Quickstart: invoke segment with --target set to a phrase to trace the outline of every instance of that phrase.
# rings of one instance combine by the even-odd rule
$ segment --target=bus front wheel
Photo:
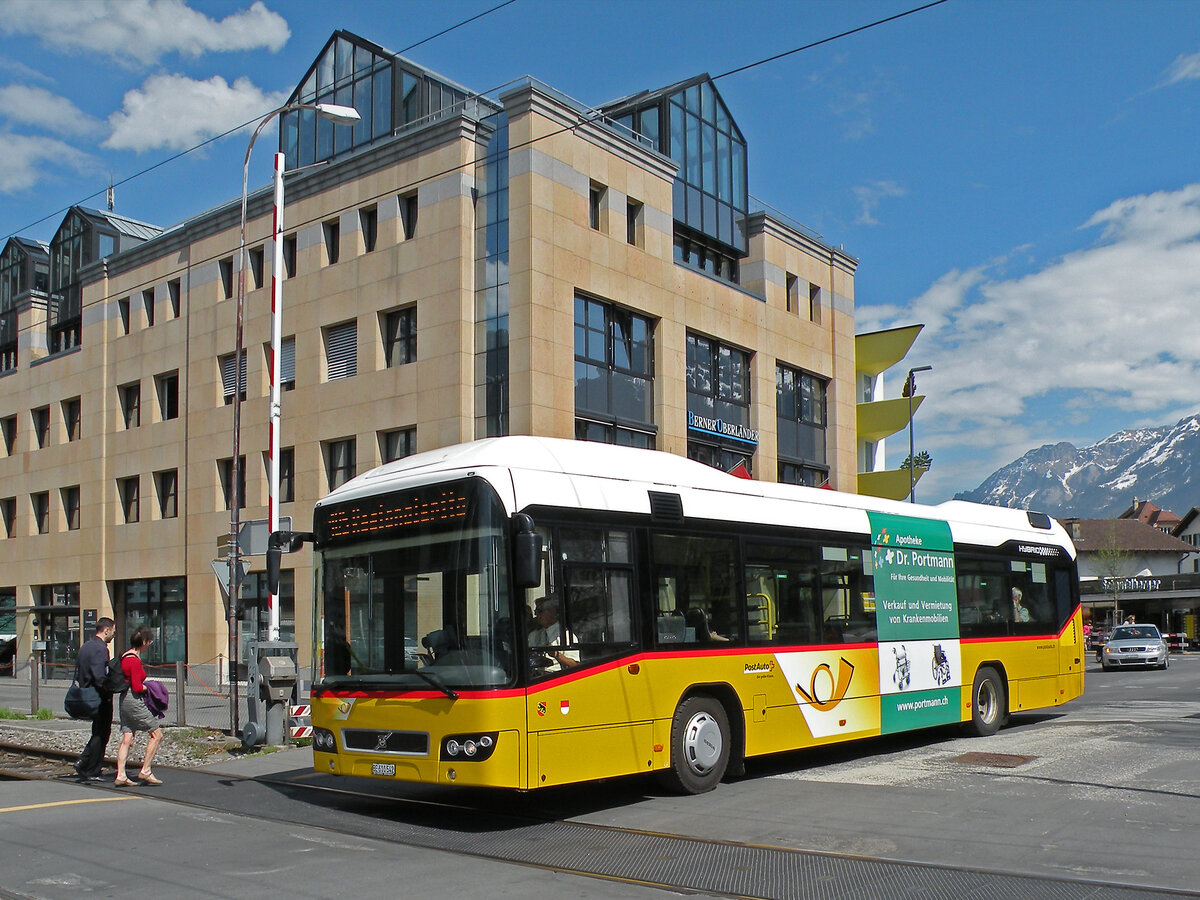
[[[697,695],[688,698],[677,707],[672,723],[670,767],[661,773],[663,782],[668,789],[684,793],[697,794],[712,790],[722,780],[729,762],[731,738],[727,714],[721,703],[711,696]]]
[[[972,690],[972,727],[977,736],[986,736],[994,734],[1002,726],[1007,714],[1004,684],[998,672],[990,667],[983,667],[976,674]]]

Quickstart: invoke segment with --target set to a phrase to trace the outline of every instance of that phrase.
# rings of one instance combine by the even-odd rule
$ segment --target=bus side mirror
[[[541,584],[541,560],[542,550],[541,537],[535,532],[532,518],[526,514],[519,514],[513,517],[514,528],[513,541],[513,566],[515,587],[519,589],[534,588]]]
[[[284,552],[290,553],[299,550],[304,543],[313,541],[313,534],[304,532],[279,531],[270,533],[268,538],[266,556],[266,564],[268,587],[268,592],[272,595],[277,595],[279,586],[281,565],[281,557]]]

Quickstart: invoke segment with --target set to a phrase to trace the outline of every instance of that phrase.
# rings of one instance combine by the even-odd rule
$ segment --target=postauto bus
[[[1061,525],[1041,514],[955,502],[925,507],[803,487],[743,480],[669,453],[555,439],[504,436],[426,452],[384,465],[347,482],[315,506],[312,534],[272,536],[286,551],[313,540],[316,572],[312,701],[316,771],[432,784],[532,788],[649,772],[681,792],[702,792],[741,772],[748,757],[957,722],[984,736],[996,731],[1012,712],[1059,706],[1083,693],[1083,643],[1074,548]]]

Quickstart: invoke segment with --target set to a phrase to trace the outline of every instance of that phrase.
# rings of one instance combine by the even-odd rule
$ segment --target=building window
[[[346,438],[327,442],[323,446],[327,476],[328,488],[332,490],[352,479],[356,473],[356,438]]]
[[[786,312],[798,312],[798,289],[799,281],[798,276],[791,273],[786,273]]]
[[[131,635],[138,627],[145,626],[151,630],[153,639],[141,658],[145,664],[161,666],[187,660],[186,581],[182,576],[169,578],[120,581],[113,583],[114,606],[126,635]]]
[[[809,290],[810,295],[809,302],[809,307],[810,321],[818,324],[821,320],[821,288],[813,283]]]
[[[688,434],[688,457],[728,471],[742,462],[749,470],[757,444],[757,435],[750,428],[751,390],[750,353],[695,334],[689,333],[686,338]]]
[[[155,323],[155,308],[154,293],[153,289],[142,291],[142,298],[143,306],[147,327],[153,327]]]
[[[173,469],[154,473],[154,479],[159,509],[160,518],[165,519],[176,518],[178,514],[178,471]]]
[[[49,530],[49,492],[39,492],[31,495],[31,502],[37,534],[46,534]]]
[[[250,270],[254,289],[261,289],[264,283],[265,267],[265,252],[263,246],[252,248],[248,251]]]
[[[589,226],[594,230],[602,230],[604,215],[604,202],[607,190],[604,185],[592,181],[589,188]]]
[[[293,502],[295,498],[294,483],[294,459],[295,455],[293,447],[281,448],[279,459],[279,493],[278,502],[282,503]]]
[[[418,205],[418,196],[416,191],[399,197],[399,207],[405,240],[411,240],[417,236]]]
[[[282,391],[293,391],[296,385],[295,364],[295,336],[290,336],[281,340],[280,349],[279,374],[279,383]]]
[[[140,476],[131,476],[124,478],[118,479],[117,487],[125,524],[137,523],[140,519]]]
[[[336,264],[340,257],[340,223],[337,219],[324,222],[322,227],[328,265]]]
[[[231,256],[220,260],[219,265],[220,276],[223,298],[227,300],[233,298],[233,257]]]
[[[81,435],[81,398],[76,397],[62,401],[62,410],[67,442],[79,441]]]
[[[644,247],[643,231],[644,227],[644,205],[637,201],[627,198],[627,214],[626,218],[627,232],[627,243],[639,247]]]
[[[285,273],[287,278],[291,278],[295,277],[296,271],[297,247],[297,239],[295,234],[288,235],[283,238],[283,256]]]
[[[605,302],[577,295],[575,299],[575,378],[576,438],[652,448],[654,444],[653,405],[653,322],[648,318]]]
[[[31,417],[38,448],[43,449],[48,445],[50,429],[50,410],[49,406],[34,409],[31,412]]]
[[[357,372],[357,322],[353,320],[326,328],[324,338],[327,368],[327,380],[331,381],[354,376]]]
[[[218,360],[220,369],[224,404],[228,405],[232,404],[235,390],[234,353],[222,355]],[[243,349],[236,378],[236,388],[243,402],[246,397],[246,355]]]
[[[173,279],[168,282],[168,293],[171,310],[172,318],[179,318],[181,314],[181,283],[180,279]]]
[[[17,417],[14,415],[0,419],[0,437],[1,435],[7,456],[12,456],[14,451],[17,426]]]
[[[60,492],[63,506],[66,528],[71,531],[80,529],[80,486],[76,486],[62,488]]]
[[[224,506],[225,510],[231,510],[233,501],[233,458],[226,458],[218,461],[219,476]],[[245,456],[240,456],[239,460],[237,484],[238,488],[239,510],[246,507],[246,475]]]
[[[409,456],[416,452],[416,428],[411,428],[379,432],[379,441],[382,463],[388,463]]]
[[[179,381],[178,370],[158,375],[155,379],[161,421],[169,421],[179,417]]]
[[[776,367],[778,454],[779,463],[778,480],[782,482],[818,486],[828,481],[829,473],[826,455],[826,396],[827,382],[817,376],[783,365]]]
[[[118,300],[118,308],[122,331],[123,336],[130,334],[130,298],[122,298]]]
[[[386,366],[392,368],[416,361],[416,306],[411,306],[403,309],[382,313],[382,323]]]
[[[378,228],[378,214],[377,205],[359,209],[360,226],[363,240],[364,252],[369,253],[374,251],[377,242]]]
[[[118,392],[125,430],[139,427],[141,423],[140,416],[140,382],[135,382],[118,387]]]
[[[2,521],[6,537],[10,538],[14,537],[15,531],[16,501],[16,497],[0,498],[0,521]]]

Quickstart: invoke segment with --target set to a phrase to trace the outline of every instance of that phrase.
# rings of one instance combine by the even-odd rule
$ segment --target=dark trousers
[[[103,763],[104,753],[110,739],[113,720],[113,697],[102,693],[100,706],[92,720],[92,730],[91,735],[75,766],[82,775],[99,772]]]

